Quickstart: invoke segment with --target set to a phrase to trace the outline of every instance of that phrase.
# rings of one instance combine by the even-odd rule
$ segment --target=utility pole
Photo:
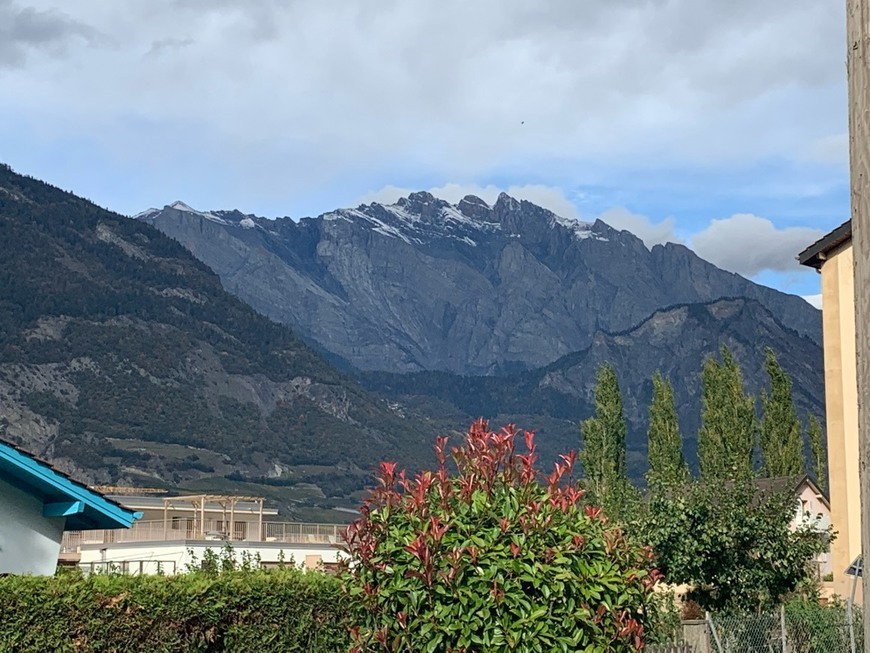
[[[852,242],[854,261],[854,279],[857,369],[859,468],[860,472],[861,526],[862,556],[870,555],[870,460],[870,363],[870,114],[870,7],[870,0],[847,0],[847,62],[848,84]],[[864,633],[870,633],[870,582],[862,580]],[[870,637],[864,637],[864,652],[870,653]]]

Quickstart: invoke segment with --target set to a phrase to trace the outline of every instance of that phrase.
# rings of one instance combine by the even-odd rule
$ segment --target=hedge
[[[0,651],[33,652],[130,652],[225,651],[265,653],[269,651],[323,653],[346,651],[349,645],[346,612],[338,578],[326,574],[288,569],[232,571],[213,574],[198,572],[173,576],[134,576],[106,574],[83,575],[77,572],[64,572],[52,577],[9,576],[0,578]]]

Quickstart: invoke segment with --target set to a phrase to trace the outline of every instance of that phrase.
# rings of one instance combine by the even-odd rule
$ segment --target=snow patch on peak
[[[492,208],[486,201],[479,197],[474,195],[469,194],[463,197],[461,201],[481,206],[490,209]]]
[[[215,222],[224,225],[230,224],[228,222],[214,214],[209,212],[204,212],[194,209],[184,202],[179,200],[172,203],[167,208],[173,209],[179,211],[193,214]]]
[[[557,224],[567,229],[575,235],[580,240],[595,236],[592,231],[593,224],[576,219],[559,216],[551,212],[551,226]],[[607,238],[597,237],[597,239],[606,241]]]
[[[379,205],[385,210],[392,214],[401,221],[410,225],[413,225],[420,221],[420,216],[411,212],[406,209],[404,204],[396,204],[392,205]]]
[[[178,200],[170,204],[169,207],[177,210],[198,213],[197,211],[182,201]]]
[[[411,238],[400,229],[360,210],[348,210],[346,213],[363,219],[374,225],[372,230],[383,235],[398,238],[409,244],[413,242],[420,244],[420,240],[416,238]],[[389,207],[381,207],[394,214],[396,213],[392,210],[395,206]],[[380,205],[371,205],[374,206],[382,206]]]
[[[509,237],[520,237],[513,233],[514,229],[521,231],[523,221],[544,222],[551,229],[565,230],[576,240],[592,239],[608,240],[592,228],[594,224],[560,216],[546,209],[522,202],[505,193],[500,194],[495,205],[490,205],[480,197],[467,195],[455,206],[426,193],[420,192],[399,199],[394,205],[375,202],[361,205],[355,209],[343,209],[320,215],[320,219],[326,221],[345,220],[351,222],[365,221],[372,231],[401,240],[409,244],[422,244],[448,238],[474,248],[485,242],[486,234],[500,233]],[[523,216],[517,214],[522,210]]]
[[[452,222],[464,225],[479,231],[484,230],[489,231],[501,229],[501,225],[497,223],[485,222],[467,216],[455,207],[451,205],[444,207],[441,211],[441,217],[446,222]]]
[[[161,211],[156,208],[150,208],[143,211],[132,216],[132,219],[145,220],[159,213]]]
[[[330,213],[324,214],[320,217],[325,221],[330,221],[343,220],[351,223],[351,219],[349,218],[340,211],[335,211]]]

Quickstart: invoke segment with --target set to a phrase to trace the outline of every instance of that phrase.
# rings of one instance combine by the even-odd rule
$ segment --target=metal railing
[[[82,545],[116,543],[151,542],[173,540],[209,540],[235,542],[280,542],[300,544],[341,544],[345,525],[290,522],[263,522],[260,531],[257,522],[236,521],[231,530],[228,523],[220,520],[206,520],[202,523],[189,519],[177,519],[168,522],[157,520],[135,522],[131,529],[117,529],[64,532],[61,553],[77,552]]]
[[[94,561],[78,565],[85,574],[101,573],[106,574],[149,575],[153,574],[164,575],[175,575],[178,570],[178,566],[175,560],[147,560],[127,560],[114,562],[110,561]]]

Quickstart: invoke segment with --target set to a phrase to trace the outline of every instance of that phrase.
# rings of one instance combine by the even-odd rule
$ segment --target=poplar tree
[[[764,368],[768,376],[770,391],[762,390],[761,397],[762,415],[759,433],[759,437],[762,462],[762,475],[768,477],[777,477],[802,475],[806,473],[806,464],[804,455],[801,425],[799,421],[792,396],[792,380],[779,364],[774,352],[768,347],[765,354]]]
[[[813,463],[813,469],[817,482],[822,489],[827,489],[827,457],[824,442],[824,436],[822,427],[820,421],[811,413],[808,417],[808,436]]]
[[[619,519],[627,505],[630,489],[626,474],[626,456],[625,443],[627,428],[624,416],[622,397],[615,372],[611,364],[603,364],[597,372],[595,392],[595,415],[583,421],[581,427],[583,446],[579,457],[584,469],[586,478],[586,488],[594,500],[600,502],[611,517]]]
[[[654,492],[669,488],[684,487],[690,479],[689,471],[682,451],[682,439],[679,427],[672,385],[657,371],[653,378],[653,395],[649,410],[648,447],[648,457],[649,469],[646,477],[649,488]]]
[[[702,372],[702,401],[701,424],[698,437],[699,463],[702,481],[746,480],[753,475],[752,458],[757,428],[754,396],[745,393],[741,371],[727,346],[721,349],[722,362],[711,356],[705,361]]]

